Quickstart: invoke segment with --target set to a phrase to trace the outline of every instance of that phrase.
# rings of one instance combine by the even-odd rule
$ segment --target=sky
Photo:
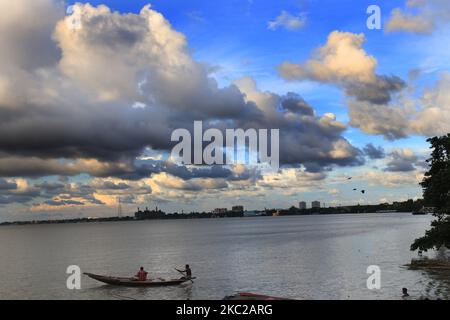
[[[260,0],[138,1],[104,0],[84,2],[49,0],[0,0],[0,215],[0,221],[116,216],[119,199],[125,214],[133,214],[137,207],[159,207],[168,212],[208,211],[218,207],[244,206],[248,210],[297,206],[299,201],[321,201],[324,206],[384,203],[421,197],[420,181],[427,169],[426,161],[430,152],[426,138],[450,132],[450,4],[445,0],[339,0],[264,1]],[[170,156],[173,145],[171,134],[177,128],[192,129],[195,120],[203,121],[204,128],[280,129],[280,169],[275,171],[248,164],[200,166],[176,164]],[[380,28],[369,28],[367,22],[373,12],[367,13],[369,5],[378,5]]]

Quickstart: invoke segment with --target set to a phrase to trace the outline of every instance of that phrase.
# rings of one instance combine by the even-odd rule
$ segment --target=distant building
[[[216,214],[225,214],[229,211],[228,210],[227,208],[217,208],[213,210],[213,213]]]
[[[135,219],[138,220],[160,219],[161,219],[166,217],[166,213],[158,209],[158,207],[157,206],[155,210],[149,210],[147,207],[143,212],[139,207],[137,212],[135,212]]]
[[[299,201],[299,208],[300,210],[304,210],[307,209],[307,205],[305,201],[301,201],[300,203]]]
[[[243,206],[234,206],[231,211],[226,208],[217,208],[212,211],[213,218],[214,217],[243,217],[244,215],[244,210]]]
[[[244,207],[240,205],[237,205],[232,207],[232,212],[235,213],[243,213],[244,211]]]
[[[313,209],[317,209],[321,207],[320,201],[313,201],[312,203],[312,207]]]

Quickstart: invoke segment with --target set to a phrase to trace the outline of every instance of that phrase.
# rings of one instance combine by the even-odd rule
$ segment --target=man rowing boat
[[[182,270],[176,269],[177,271],[186,275],[185,277],[189,279],[192,278],[192,272],[189,265],[187,263],[185,266],[185,270]]]

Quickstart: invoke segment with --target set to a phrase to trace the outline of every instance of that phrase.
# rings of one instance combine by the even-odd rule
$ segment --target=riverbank
[[[324,215],[349,214],[384,213],[413,212],[419,210],[423,205],[422,199],[414,200],[410,200],[403,202],[395,202],[391,204],[386,203],[375,205],[365,205],[343,206],[320,208],[300,209],[293,206],[288,209],[267,209],[259,211],[244,211],[237,213],[233,211],[224,212],[223,214],[219,214],[212,212],[170,213],[166,213],[160,210],[152,211],[148,211],[148,214],[142,215],[140,211],[136,212],[134,216],[114,217],[74,218],[76,219],[57,219],[35,220],[6,222],[0,223],[0,226],[23,225],[57,224],[80,223],[87,223],[110,222],[154,220],[179,219],[202,219],[248,217],[251,212],[251,216],[279,216]]]

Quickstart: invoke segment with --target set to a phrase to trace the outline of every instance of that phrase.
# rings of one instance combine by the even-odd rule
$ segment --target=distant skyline
[[[427,167],[425,161],[429,156],[427,137],[450,133],[450,3],[444,0],[340,1],[297,0],[272,2],[259,0],[175,1],[100,1],[16,0],[0,2],[0,204],[0,221],[112,216],[117,210],[119,197],[124,214],[131,214],[139,207],[159,207],[168,212],[210,211],[215,208],[243,205],[247,210],[296,206],[302,201],[333,205],[372,204],[420,198],[422,193],[419,184]],[[202,120],[206,127],[232,128],[280,129],[280,170],[275,172],[255,166],[178,166],[170,161],[171,133],[178,128],[192,129],[195,120]],[[374,4],[381,8],[382,30],[368,30],[366,23],[368,6]],[[76,5],[80,26],[73,23],[74,15],[66,14],[69,5]]]

